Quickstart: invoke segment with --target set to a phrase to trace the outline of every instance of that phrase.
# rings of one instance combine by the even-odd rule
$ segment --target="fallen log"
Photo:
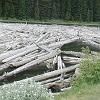
[[[65,59],[64,63],[67,64],[73,64],[71,65],[79,64],[81,62],[78,60],[74,60],[66,61]]]
[[[54,84],[59,84],[59,85],[62,85],[60,87],[61,90],[62,88],[67,87],[70,85],[65,83],[70,83],[71,80],[71,78],[65,79],[64,82],[61,82],[59,79],[58,81],[52,82],[51,83],[44,84],[45,87],[49,88],[51,85],[54,85]],[[67,86],[68,85],[68,86]]]
[[[30,45],[32,46],[29,46],[19,49],[6,52],[7,53],[0,54],[0,61],[1,63],[3,59],[4,61],[5,62],[7,62],[9,59],[8,58],[12,59],[12,58],[9,57],[14,56],[15,59],[17,56],[20,56],[20,54],[23,55],[38,49],[39,48],[35,45]],[[65,44],[67,44],[78,40],[80,38],[73,38],[75,39],[71,39],[64,41],[62,41],[50,44],[48,47],[48,48],[52,48],[53,49],[58,48]],[[4,60],[5,59],[7,58],[7,59],[8,60]],[[16,56],[15,57],[15,55],[16,55]]]
[[[44,61],[54,57],[62,52],[58,49],[55,50],[48,54],[42,57],[39,57],[39,58],[24,65],[16,69],[15,70],[5,74],[6,75],[1,76],[0,79],[1,80],[5,79],[6,78],[17,74],[21,72],[25,71],[34,66],[38,64],[43,62]]]
[[[64,56],[62,57],[65,64],[79,64],[81,60],[80,58],[72,57]]]
[[[100,44],[100,37],[94,37],[92,40],[92,41],[97,43]]]
[[[86,55],[84,53],[71,51],[62,51],[62,55],[63,54],[76,57],[84,57]]]
[[[55,81],[60,80],[60,76],[58,77],[49,79],[42,81],[41,80],[41,84],[45,84],[50,83]],[[64,75],[64,78],[69,78],[72,74],[73,73]]]
[[[22,56],[26,55],[26,54],[31,52],[39,48],[32,48],[34,49],[29,49],[24,51],[24,52],[19,53],[13,56],[7,58],[2,61],[4,63],[16,58]]]
[[[31,51],[33,51],[39,48],[34,45],[30,45],[32,46],[28,46],[20,49],[8,51],[8,52],[1,54],[0,55],[0,62],[3,62],[1,61],[12,56],[25,52],[26,53],[25,51],[27,51],[27,53]]]
[[[63,69],[63,63],[61,57],[62,56],[58,56],[58,69]],[[61,79],[63,82],[64,78],[64,73],[62,73],[60,77],[60,81]]]
[[[63,60],[80,60],[80,58],[75,57],[63,56],[63,58],[62,56]]]
[[[46,63],[46,67],[49,69],[53,69],[54,65],[53,67],[53,59],[49,59],[43,62]]]
[[[53,65],[54,67],[57,62],[58,57],[57,54],[55,58],[54,56],[53,63]]]
[[[43,41],[39,42],[40,45],[46,44],[50,44],[54,42],[56,42],[59,37],[60,36],[55,36],[57,37],[51,37]]]
[[[49,47],[54,48],[52,49],[56,48],[59,48],[63,46],[64,44],[68,44],[79,40],[79,38],[74,38],[72,39],[71,39],[63,41],[53,43],[48,46]]]
[[[100,44],[97,43],[93,41],[89,40],[83,40],[82,43],[86,44],[88,46],[93,49],[97,51],[100,51]]]
[[[50,78],[51,77],[53,77],[60,74],[72,71],[76,69],[78,66],[79,68],[79,64],[78,64],[76,65],[75,65],[65,68],[57,70],[50,72],[40,75],[35,76],[32,78],[30,78],[36,81],[39,81]]]
[[[45,53],[35,55],[37,54],[33,55],[31,55],[31,57],[24,59],[23,60],[18,62],[13,62],[9,64],[14,67],[18,67],[30,62],[33,60],[34,60],[39,57],[43,56],[47,54],[47,52]]]
[[[36,42],[37,43],[41,41],[45,38],[49,36],[50,34],[51,33],[47,33],[45,34],[39,38]]]
[[[58,69],[62,69],[62,65],[63,67],[62,63],[61,56],[58,56]]]

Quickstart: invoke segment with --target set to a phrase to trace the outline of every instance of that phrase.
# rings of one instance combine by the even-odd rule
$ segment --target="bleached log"
[[[47,52],[51,52],[52,50],[53,49],[46,47],[48,46],[42,45],[42,46],[35,42],[34,43],[35,45],[41,49],[47,51]]]
[[[78,60],[72,60],[68,61],[64,61],[65,64],[79,64],[81,62]]]
[[[39,57],[43,56],[47,54],[47,52],[45,53],[37,54],[31,55],[31,57],[23,59],[23,60],[18,62],[14,62],[10,63],[11,66],[15,66],[16,67],[21,66],[25,64],[30,62],[30,61],[34,60]]]
[[[58,56],[58,69],[62,69],[62,63],[61,56]]]
[[[44,64],[45,62],[48,69],[53,69],[54,65],[53,67],[53,59],[49,59],[44,62]]]
[[[58,69],[62,69],[63,67],[63,63],[61,57],[62,56],[58,56]],[[64,78],[64,73],[62,73],[60,79],[61,80],[65,79]]]
[[[9,58],[12,59],[12,58],[10,58],[11,56],[17,57],[15,55],[20,56],[20,53],[21,55],[24,55],[24,53],[28,53],[39,48],[35,45],[28,46],[17,50],[14,50],[7,52],[0,55],[0,62],[2,62],[2,60],[3,60],[7,58],[7,59]],[[53,43],[49,45],[48,48],[52,48],[54,49],[58,47],[58,48],[63,45],[68,43],[70,43],[78,40],[78,38],[70,39],[65,41],[57,42],[56,43]],[[23,53],[23,52],[25,52]],[[18,55],[17,54],[18,54]],[[8,61],[8,60],[7,61]]]
[[[79,64],[81,60],[80,58],[72,57],[64,56],[62,57],[63,59],[65,64]]]
[[[65,60],[80,60],[80,58],[75,57],[63,56],[62,58]]]
[[[51,37],[43,41],[39,42],[40,45],[46,44],[50,44],[54,42],[56,42],[59,37],[60,36],[55,36],[57,37]]]
[[[91,40],[93,41],[99,44],[100,44],[100,37],[95,37]]]
[[[49,79],[42,81],[41,80],[41,84],[45,84],[50,83],[55,81],[60,80],[60,76],[58,77]],[[67,78],[71,76],[71,74],[68,74],[64,75],[64,78]]]
[[[83,43],[95,50],[99,51],[100,49],[100,44],[97,43],[93,41],[89,40],[86,40],[81,42]]]
[[[52,48],[57,48],[61,47],[65,44],[68,44],[79,40],[79,38],[74,38],[72,39],[71,39],[63,41],[53,43],[48,46]]]
[[[40,75],[35,76],[32,78],[30,78],[36,81],[39,81],[50,78],[51,77],[53,77],[63,73],[69,72],[75,70],[78,66],[79,68],[79,64],[78,64],[76,65],[75,65],[65,68],[57,70],[50,72]]]
[[[84,57],[86,55],[84,53],[71,51],[62,51],[62,54],[64,54],[77,57]]]
[[[43,56],[44,57],[39,57],[39,58],[24,65],[19,68],[15,69],[15,70],[8,73],[7,74],[0,77],[0,80],[4,79],[11,76],[15,75],[19,73],[27,70],[34,66],[43,62],[44,61],[54,57],[55,56],[61,53],[62,52],[58,49],[54,51],[52,51],[52,52],[48,54]]]
[[[20,49],[8,51],[8,52],[0,54],[0,62],[2,62],[2,60],[6,59],[4,58],[9,58],[10,57],[18,54],[21,53],[25,52],[26,53],[25,51],[29,51],[28,52],[38,49],[38,47],[34,45],[30,45],[32,46],[28,46]]]
[[[63,61],[63,68],[67,68],[66,67]]]
[[[47,33],[45,34],[39,38],[36,42],[37,43],[41,41],[45,38],[49,36],[50,34],[51,33]]]
[[[55,58],[54,56],[53,63],[53,67],[57,62],[58,57],[57,54]]]
[[[39,48],[32,48],[34,49],[30,48],[32,49],[28,49],[24,51],[13,56],[9,57],[8,58],[3,60],[2,62],[4,63],[16,58],[22,56],[26,55],[26,54],[31,52]]]
[[[64,88],[64,86],[65,88],[67,84],[63,84],[66,83],[70,83],[71,79],[72,78],[67,78],[69,79],[65,79],[64,82],[62,82],[59,80],[57,80],[57,81],[45,84],[43,85],[47,88],[49,88],[49,86],[58,84],[60,89]]]

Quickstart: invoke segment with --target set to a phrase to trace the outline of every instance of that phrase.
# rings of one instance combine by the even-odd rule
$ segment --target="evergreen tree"
[[[32,19],[42,20],[47,19],[62,19],[66,20],[83,21],[100,21],[100,0],[0,0],[0,17],[8,19],[9,18],[26,19],[26,18],[29,19],[31,18]]]

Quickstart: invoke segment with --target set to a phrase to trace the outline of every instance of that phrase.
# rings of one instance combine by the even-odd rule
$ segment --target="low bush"
[[[83,59],[80,64],[80,76],[76,78],[74,82],[73,81],[73,85],[77,86],[75,85],[79,86],[78,87],[83,85],[84,84],[90,84],[88,85],[92,84],[91,85],[98,83],[100,83],[100,57],[98,55],[100,54],[94,56],[90,55],[89,55],[84,58]]]
[[[50,96],[52,95],[48,93],[46,88],[45,88],[41,85],[40,84],[35,82],[32,80],[26,80],[22,81],[16,82],[10,84],[6,84],[0,87],[0,100],[54,100],[53,97],[54,96]]]

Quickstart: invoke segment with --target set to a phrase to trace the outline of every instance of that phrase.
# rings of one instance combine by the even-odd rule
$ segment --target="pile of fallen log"
[[[82,43],[88,46],[94,50],[99,51],[100,49],[100,45],[99,36],[95,37],[91,39],[87,39],[80,35],[78,35],[75,37],[71,38],[67,37],[67,34],[62,34],[63,36],[62,38],[61,33],[59,36],[59,34],[55,36],[54,37],[52,33],[43,33],[40,37],[38,36],[36,40],[33,41],[33,44],[29,45],[30,46],[23,47],[19,49],[13,50],[8,51],[1,54],[0,55],[0,80],[1,82],[6,79],[10,77],[14,76],[21,73],[25,71],[34,69],[34,67],[38,67],[38,65],[44,66],[48,67],[49,72],[39,75],[31,77],[31,79],[35,80],[37,82],[41,82],[41,84],[45,85],[47,88],[52,90],[52,92],[53,92],[58,89],[60,89],[60,90],[64,88],[70,87],[70,83],[73,76],[79,74],[79,64],[81,60],[81,58],[85,56],[85,54],[80,52],[70,51],[61,51],[61,48],[63,45],[75,42],[76,44],[78,43]],[[7,73],[7,69],[9,68],[12,69],[9,73],[9,70]],[[92,52],[90,53],[94,54],[96,53]],[[49,70],[50,69],[52,69],[52,71]]]

